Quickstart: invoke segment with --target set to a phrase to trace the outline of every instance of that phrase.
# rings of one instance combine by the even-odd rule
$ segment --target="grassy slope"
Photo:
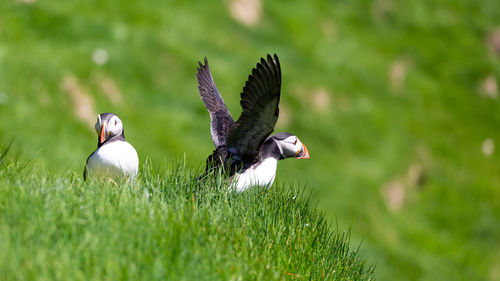
[[[349,249],[346,233],[332,234],[323,216],[319,215],[308,199],[294,188],[286,190],[279,186],[268,191],[259,191],[237,194],[213,181],[199,187],[192,172],[180,163],[161,178],[148,167],[135,183],[116,182],[82,182],[81,177],[72,173],[64,176],[44,175],[31,163],[7,162],[0,165],[0,280],[281,280],[285,279],[372,280],[373,271],[365,266],[356,253]]]
[[[404,1],[312,1],[302,2],[276,1],[264,4],[262,21],[254,28],[246,28],[230,18],[225,2],[194,3],[175,1],[110,1],[74,1],[47,2],[25,5],[4,1],[0,3],[0,90],[9,96],[7,104],[0,104],[0,134],[5,142],[16,136],[14,151],[24,159],[38,158],[45,170],[81,172],[83,161],[95,146],[95,138],[88,125],[74,117],[68,94],[60,88],[65,76],[74,75],[95,101],[96,111],[114,111],[124,119],[128,139],[137,147],[142,161],[148,156],[158,165],[186,155],[190,166],[198,166],[211,149],[206,112],[196,94],[194,74],[195,62],[205,55],[209,57],[217,84],[234,116],[238,115],[238,95],[250,68],[266,52],[279,52],[284,72],[282,112],[278,129],[296,133],[309,147],[312,159],[308,162],[286,160],[280,163],[278,178],[285,182],[296,180],[306,183],[320,201],[320,207],[344,229],[352,222],[355,242],[365,239],[361,252],[378,265],[377,274],[381,280],[495,280],[500,278],[499,249],[500,194],[496,185],[500,180],[500,163],[497,150],[490,158],[481,154],[481,144],[486,137],[500,143],[498,101],[481,96],[481,83],[489,75],[500,77],[500,58],[486,47],[485,38],[498,25],[499,1]],[[400,210],[391,212],[382,195],[388,182],[403,182],[405,199]],[[101,77],[111,77],[126,98],[122,104],[113,104],[104,95],[99,83]],[[394,63],[401,63],[407,74],[399,88],[391,85],[390,70]],[[111,58],[105,66],[95,65],[90,58],[95,48],[105,48]],[[316,108],[313,100],[318,89],[325,89],[330,100],[325,109]],[[417,186],[406,183],[411,166],[420,167],[422,181]]]

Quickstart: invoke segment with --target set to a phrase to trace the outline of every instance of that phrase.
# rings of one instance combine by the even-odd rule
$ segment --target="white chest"
[[[86,163],[89,174],[93,176],[108,176],[115,177],[124,175],[132,177],[136,176],[138,172],[138,166],[139,162],[136,150],[126,141],[115,141],[104,145],[103,145],[94,152],[89,158]]]
[[[236,183],[236,188],[238,192],[244,191],[250,187],[257,185],[262,186],[270,186],[274,181],[276,173],[277,165],[277,160],[273,158],[267,158],[260,163],[249,168],[240,174],[236,173],[235,177],[237,182]]]

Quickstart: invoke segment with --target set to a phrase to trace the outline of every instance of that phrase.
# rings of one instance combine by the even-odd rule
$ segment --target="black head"
[[[120,119],[116,114],[112,113],[103,113],[98,115],[96,124],[95,125],[95,129],[98,136],[98,147],[102,146],[103,144],[112,139],[120,139],[124,140],[124,133],[122,121]]]

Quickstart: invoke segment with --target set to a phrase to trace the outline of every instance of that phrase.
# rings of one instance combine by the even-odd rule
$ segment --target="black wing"
[[[226,136],[229,130],[234,125],[234,121],[217,89],[212,77],[206,56],[204,59],[204,66],[200,61],[196,75],[198,82],[198,86],[199,94],[205,105],[210,115],[211,121],[211,134],[213,142],[216,148],[226,144]]]
[[[241,101],[242,111],[241,115],[229,132],[226,140],[228,149],[232,153],[233,162],[241,161],[246,162],[258,160],[259,151],[264,141],[271,133],[274,129],[275,124],[278,118],[281,82],[281,72],[279,60],[276,54],[272,58],[268,53],[266,62],[263,57],[252,72],[248,79],[241,95]]]
[[[84,181],[87,180],[88,176],[89,176],[88,163],[89,160],[96,151],[95,151],[89,155],[85,163],[84,171],[83,176]]]
[[[84,170],[83,177],[84,181],[86,181],[88,176],[88,169],[87,165],[85,165]]]
[[[93,154],[93,152],[87,159],[85,164],[83,176],[84,181],[86,181],[88,176],[88,168],[87,164],[89,159]]]

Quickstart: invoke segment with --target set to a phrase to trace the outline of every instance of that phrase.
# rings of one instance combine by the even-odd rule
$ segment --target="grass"
[[[165,172],[153,171],[150,165],[144,169],[136,182],[89,181],[83,183],[80,174],[52,175],[37,171],[35,163],[5,162],[0,167],[0,245],[1,280],[281,280],[286,279],[333,280],[373,280],[373,268],[369,268],[354,250],[349,249],[349,232],[332,233],[331,228],[302,189],[296,187],[284,188],[281,184],[270,190],[257,189],[239,194],[212,180],[200,186],[194,178],[196,173],[181,162]]]
[[[278,53],[283,70],[283,86],[277,130],[294,133],[306,144],[311,154],[310,161],[280,160],[277,179],[285,185],[277,188],[287,190],[295,180],[303,184],[329,222],[337,222],[341,231],[352,226],[351,239],[354,246],[364,242],[358,252],[371,264],[377,264],[377,278],[381,280],[500,280],[500,208],[499,107],[500,55],[490,41],[499,27],[500,2],[495,0],[475,1],[471,0],[347,1],[262,1],[261,18],[255,26],[245,26],[232,17],[227,0],[196,3],[188,1],[76,1],[39,1],[29,4],[12,1],[0,1],[0,137],[5,145],[15,138],[9,153],[24,161],[36,162],[35,174],[81,175],[86,157],[95,149],[95,136],[90,119],[80,118],[75,112],[73,94],[80,92],[89,98],[94,113],[112,111],[123,119],[127,138],[137,149],[142,164],[149,157],[155,171],[169,171],[172,161],[185,156],[187,170],[200,166],[213,148],[209,133],[209,118],[196,92],[195,74],[196,62],[207,56],[218,87],[234,117],[239,115],[239,94],[251,68],[266,53]],[[104,49],[108,55],[108,62],[99,66],[91,59],[96,49]],[[108,96],[113,84],[122,97],[122,102],[115,102]],[[493,143],[493,152],[484,154],[481,146]],[[74,78],[73,90],[64,87],[69,78]]]

